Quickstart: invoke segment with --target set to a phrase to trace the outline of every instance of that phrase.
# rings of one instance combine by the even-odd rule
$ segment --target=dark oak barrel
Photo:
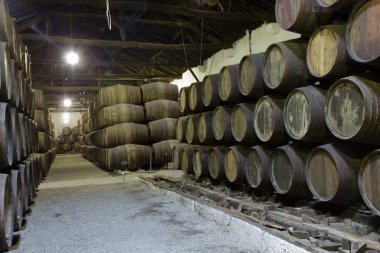
[[[348,76],[350,74],[364,72],[364,68],[350,57],[346,49],[345,31],[346,25],[328,25],[319,28],[314,32],[309,41],[307,51],[307,66],[312,75],[318,78],[330,79],[335,81],[340,78]]]
[[[303,34],[304,35],[309,35],[320,26],[329,24],[331,22],[333,14],[331,10],[327,8],[324,8],[318,5],[315,0],[277,0],[275,7],[275,14],[277,23],[284,29],[287,30]]]
[[[95,118],[96,122],[94,127],[94,131],[95,130],[121,123],[132,123],[130,122],[139,123],[145,123],[144,107],[140,105],[126,104],[118,104],[111,106],[105,107],[98,111]],[[85,119],[86,121],[89,119]]]
[[[13,163],[16,163],[20,161],[22,156],[21,149],[21,142],[20,138],[22,138],[21,135],[20,127],[19,118],[17,111],[17,109],[15,108],[10,107],[10,118],[12,126],[13,146]]]
[[[285,103],[284,114],[284,121],[287,133],[292,138],[296,140],[318,143],[325,143],[332,139],[332,136],[326,124],[324,110],[325,98],[327,91],[315,86],[305,86],[307,87],[298,88],[289,93]]]
[[[231,128],[232,134],[234,138],[237,142],[249,144],[258,144],[259,140],[256,135],[253,125],[254,125],[254,111],[255,105],[252,103],[240,103],[235,106],[231,115]]]
[[[197,136],[200,143],[204,145],[211,145],[216,143],[217,142],[214,136],[212,127],[213,117],[213,112],[211,111],[212,112],[207,112],[200,114],[198,122],[197,132]]]
[[[298,144],[291,144],[279,147],[274,150],[271,156],[269,173],[272,184],[277,193],[290,195],[296,197],[309,198],[311,194],[308,189],[305,174],[305,165],[308,153],[310,150],[309,148],[302,146]]]
[[[11,169],[9,173],[11,179],[12,193],[13,210],[14,222],[14,229],[17,230],[21,227],[23,216],[23,198],[21,190],[21,175],[18,170]]]
[[[380,144],[380,125],[377,123],[380,122],[380,114],[378,113],[380,106],[380,77],[368,74],[366,75],[350,76],[336,81],[330,89],[327,94],[325,106],[325,119],[328,127],[334,136],[340,139],[372,144]]]
[[[219,82],[218,91],[220,99],[224,102],[230,103],[232,104],[237,103],[240,99],[240,94],[238,89],[239,77],[239,64],[235,64],[237,65],[232,65],[224,66],[221,70],[219,76]]]
[[[8,35],[7,18],[9,14],[8,9],[8,5],[6,0],[0,0],[0,41],[2,41],[6,42],[8,38]]]
[[[171,118],[164,118],[166,119],[155,120],[157,121],[152,121],[148,123],[149,138],[151,142],[156,142],[166,140],[175,139],[176,137],[176,127],[177,119]]]
[[[16,165],[16,167],[20,174],[21,178],[21,189],[23,205],[23,213],[27,212],[29,209],[29,200],[28,202],[29,188],[28,184],[29,182],[27,176],[26,169],[26,165],[19,163],[21,164]]]
[[[190,85],[189,92],[189,107],[192,113],[194,113],[201,112],[205,110],[202,99],[203,97],[204,84],[200,82],[198,83],[194,83]]]
[[[5,103],[0,102],[0,168],[9,167],[13,162],[13,145],[12,124],[10,107]]]
[[[126,144],[128,145],[124,145],[109,149],[108,152],[108,158],[109,164],[108,169],[113,171],[114,170],[123,170],[128,169],[126,170],[134,171],[140,169],[148,168],[150,163],[150,156],[151,150],[150,146],[142,145],[130,144]]]
[[[247,151],[247,148],[243,146],[232,146],[227,149],[225,153],[225,158],[224,162],[225,174],[228,181],[232,183],[236,183],[243,184],[246,182],[245,175],[245,159]]]
[[[225,155],[227,148],[223,146],[215,146],[217,147],[213,147],[213,149],[209,155],[208,164],[209,173],[212,179],[219,181],[223,181],[226,177],[225,176],[225,169],[224,165]]]
[[[307,43],[299,40],[293,40],[276,43],[269,46],[265,53],[263,71],[263,76],[266,86],[271,89],[284,92],[288,92],[296,88],[310,84],[314,77],[310,73],[307,67],[306,61]]]
[[[189,88],[191,87],[184,87],[180,89],[179,96],[179,109],[182,115],[186,115],[190,111],[189,104]]]
[[[190,145],[186,146],[184,146],[181,150],[181,167],[182,171],[186,174],[194,174],[193,159],[193,155],[195,147],[196,146]]]
[[[198,179],[202,178],[209,177],[209,173],[208,164],[209,156],[212,149],[211,147],[203,147],[195,150],[193,155],[193,159],[194,173],[196,178]]]
[[[242,95],[254,98],[259,98],[264,95],[267,88],[266,87],[262,74],[264,55],[264,53],[257,53],[259,54],[254,54],[243,57],[240,63],[239,68],[239,76],[240,82],[238,82],[238,86],[239,90]]]
[[[153,163],[156,165],[163,165],[170,162],[173,162],[173,151],[174,147],[178,146],[179,142],[176,140],[167,140],[156,143],[155,142],[152,146],[152,151]]]
[[[165,118],[177,118],[180,116],[179,103],[178,101],[166,100],[156,100],[154,101],[148,102],[144,104],[144,107],[146,115],[146,121],[152,121]]]
[[[186,131],[186,139],[187,143],[192,144],[199,144],[199,138],[198,140],[197,130],[199,123],[200,115],[198,114],[194,114],[196,115],[191,115],[187,118]]]
[[[377,149],[366,156],[361,165],[361,168],[358,176],[359,178],[358,185],[359,183],[359,188],[362,198],[366,204],[375,215],[380,216],[380,191],[379,187],[380,183],[379,181],[380,177],[380,149]]]
[[[33,89],[32,91],[33,91],[34,102],[34,106],[36,110],[45,110],[46,106],[46,103],[44,95],[42,90]]]
[[[10,177],[6,174],[0,174],[0,250],[4,251],[8,249],[12,244],[14,229],[13,201],[11,181]]]
[[[179,143],[179,145],[173,147],[173,162],[175,166],[175,170],[181,170],[181,163],[182,149],[186,148],[189,144],[183,143]]]
[[[288,138],[285,127],[284,122],[283,107],[284,109],[285,99],[279,96],[264,96],[258,100],[255,107],[254,116],[254,128],[257,136],[262,142],[281,145],[287,142]]]
[[[161,99],[164,99],[177,101],[178,99],[178,86],[173,84],[162,82],[156,82],[147,84],[141,86],[142,96],[143,103],[144,102],[148,102]]]
[[[380,0],[367,0],[361,2],[351,13],[348,22],[346,32],[346,47],[351,57],[355,60],[362,63],[370,64],[377,67],[380,67],[380,44],[379,42],[380,38],[379,19],[378,14],[380,11]]]
[[[219,84],[219,74],[215,74],[206,76],[205,77],[203,81],[204,85],[203,86],[202,101],[204,106],[208,109],[213,109],[221,104],[222,102],[219,96],[218,88]]]
[[[0,96],[4,101],[8,101],[11,99],[12,93],[12,80],[11,71],[10,69],[11,65],[10,52],[6,42],[0,41]],[[0,22],[0,26],[2,26],[1,21]],[[0,7],[0,12],[2,11]]]
[[[231,116],[233,109],[233,107],[229,106],[219,106],[214,110],[213,114],[212,127],[215,139],[218,141],[225,143],[233,142],[233,138],[231,130]]]
[[[245,176],[247,181],[251,187],[261,189],[261,190],[272,191],[273,189],[270,179],[269,173],[270,169],[270,157],[272,153],[273,148],[268,146],[261,145],[257,145],[248,149],[246,160],[245,169]]]
[[[72,133],[72,129],[68,126],[67,126],[63,128],[62,131],[62,135],[67,136],[68,136]]]
[[[351,143],[339,142],[335,142],[333,143],[320,146],[312,150],[309,154],[306,165],[306,177],[309,188],[313,194],[315,199],[322,201],[327,201],[346,206],[356,204],[359,200],[360,197],[358,185],[358,173],[363,159],[368,152],[368,147],[356,146]]]
[[[95,106],[98,108],[94,108],[94,112],[103,107],[124,103],[129,104],[135,104],[137,105],[142,104],[142,97],[140,87],[135,86],[123,85],[117,85],[106,87],[99,90],[98,99],[99,103]]]
[[[24,158],[26,157],[28,152],[27,151],[27,146],[26,133],[28,130],[26,124],[25,126],[24,116],[22,113],[18,113],[19,122],[20,132],[19,141],[20,139],[20,145],[21,157]]]
[[[18,108],[20,104],[20,83],[17,81],[19,81],[17,77],[18,69],[18,65],[16,61],[12,59],[10,61],[10,75],[12,86],[12,90],[10,104],[14,107]]]
[[[176,137],[179,142],[186,142],[186,134],[187,120],[189,116],[184,116],[186,117],[182,117],[178,118],[177,122],[176,123]]]

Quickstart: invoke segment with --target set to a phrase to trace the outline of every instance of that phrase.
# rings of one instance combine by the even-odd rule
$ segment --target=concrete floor
[[[136,177],[137,173],[126,175],[124,183],[121,176],[113,176],[99,169],[79,155],[58,155],[46,180],[40,187],[31,215],[27,217],[27,226],[21,233],[20,243],[11,252],[43,253],[70,252],[178,252],[252,252],[253,240],[248,239],[236,228],[219,225],[186,208],[176,201],[155,191]]]

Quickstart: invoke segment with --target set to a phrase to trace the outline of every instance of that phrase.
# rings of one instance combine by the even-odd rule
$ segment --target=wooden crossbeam
[[[171,80],[181,78],[181,75],[165,76],[138,76],[134,75],[130,76],[127,75],[123,76],[107,76],[85,75],[81,75],[69,76],[63,77],[62,75],[58,75],[52,74],[54,75],[43,74],[33,73],[33,78],[36,79],[38,78],[46,81],[49,80],[62,80],[66,78],[68,82],[69,81],[77,80],[88,81],[103,81],[101,80],[110,81],[126,81],[130,80],[132,81],[137,80],[135,81],[142,80],[152,80],[150,81],[159,80]]]
[[[66,44],[80,46],[108,47],[118,48],[133,49],[146,49],[161,50],[159,49],[168,50],[183,50],[183,44],[168,44],[158,43],[136,42],[128,41],[124,42],[122,41],[100,40],[84,39],[72,38],[61,36],[53,36],[22,33],[23,39],[30,41],[42,41],[48,43],[53,43]],[[221,49],[231,47],[230,43],[207,43],[202,45],[203,50],[210,51],[217,51]],[[185,44],[186,51],[187,50],[199,51],[201,47],[201,44]]]

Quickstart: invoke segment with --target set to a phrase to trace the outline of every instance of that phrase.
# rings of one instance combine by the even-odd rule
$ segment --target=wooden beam
[[[181,78],[181,75],[165,76],[135,76],[137,75],[129,76],[106,76],[84,75],[79,75],[63,77],[62,75],[55,75],[41,74],[33,73],[33,77],[36,78],[40,78],[44,80],[61,80],[65,78],[69,81],[75,80],[90,81],[97,81],[101,80],[112,81],[119,81],[138,80],[171,80]]]
[[[227,19],[250,20],[262,20],[273,21],[274,17],[271,17],[271,15],[266,15],[265,11],[255,11],[254,9],[252,13],[224,12],[211,11],[192,9],[188,8],[177,5],[172,5],[148,2],[144,1],[139,2],[135,1],[119,1],[115,0],[110,2],[110,10],[118,10],[122,9],[130,11],[133,10],[164,13],[181,15],[199,18],[212,19]],[[73,5],[84,5],[98,8],[105,9],[105,5],[103,0],[71,0],[69,3]],[[65,0],[31,0],[37,2],[45,2],[53,4],[62,4],[67,5],[69,1]]]
[[[84,46],[107,47],[119,48],[132,49],[146,49],[161,50],[159,49],[168,50],[183,50],[183,44],[169,44],[157,43],[137,42],[102,40],[82,39],[65,37],[61,36],[52,36],[22,33],[23,39],[31,41],[43,41],[47,43],[56,43],[73,45],[78,46]],[[217,51],[221,49],[231,47],[231,43],[218,43],[212,44],[208,43],[202,45],[203,50],[210,51]],[[185,44],[186,50],[192,50],[199,51],[202,44]]]
[[[32,88],[38,89],[40,90],[47,91],[70,92],[92,91],[97,91],[102,87],[94,86],[72,86],[74,87],[67,86],[63,87],[51,86],[37,86],[33,85]],[[55,95],[49,94],[45,94],[48,96],[53,96]],[[83,95],[79,95],[77,96],[81,96]],[[84,96],[86,96],[85,94]],[[93,96],[92,94],[91,96]]]
[[[88,61],[82,61],[78,64],[83,66],[100,67],[106,67],[111,66],[109,67],[115,66],[113,67],[126,66],[144,66],[155,67],[159,66],[172,67],[184,66],[186,65],[185,61],[179,61],[167,63],[157,63],[150,61],[122,61],[118,62],[108,61],[104,62]],[[32,64],[35,65],[45,65],[49,66],[54,65],[67,65],[67,63],[62,60],[53,60],[45,58],[33,58],[32,60]]]
[[[37,14],[36,16],[32,17],[25,21],[21,23],[17,23],[17,30],[18,32],[22,32],[32,27],[32,26],[41,22],[43,18],[41,14]]]

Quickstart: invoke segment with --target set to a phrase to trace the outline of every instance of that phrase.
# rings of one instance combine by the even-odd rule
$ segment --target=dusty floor
[[[79,155],[58,155],[46,180],[40,187],[31,216],[27,216],[27,225],[25,230],[21,232],[21,239],[16,249],[11,250],[11,252],[41,253],[70,252],[197,252],[252,252],[251,242],[237,233],[236,229],[217,225],[210,220],[201,217],[196,213],[185,208],[179,203],[154,191],[146,184],[136,178],[136,173],[127,175],[124,182],[122,176],[113,176],[99,169]]]

